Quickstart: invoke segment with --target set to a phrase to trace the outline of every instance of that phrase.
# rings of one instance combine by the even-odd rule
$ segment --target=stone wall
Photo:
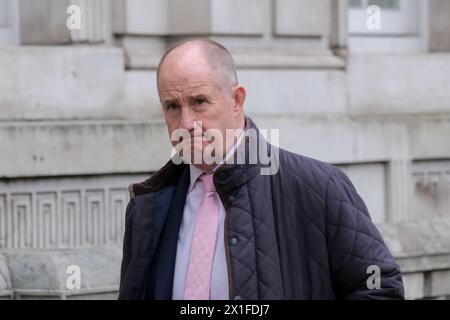
[[[245,110],[261,128],[279,128],[281,147],[337,165],[347,172],[367,204],[372,216],[403,269],[407,298],[441,298],[450,296],[450,99],[448,88],[450,81],[450,23],[445,14],[450,8],[446,1],[430,0],[421,2],[417,16],[418,34],[390,37],[384,35],[367,37],[347,33],[347,0],[265,0],[91,0],[87,1],[19,0],[0,0],[0,298],[30,299],[113,298],[117,296],[125,206],[128,201],[127,184],[146,178],[170,157],[169,142],[159,103],[155,82],[156,66],[166,47],[177,40],[195,36],[206,36],[219,41],[230,49],[237,63],[239,80],[249,90]],[[71,3],[81,7],[82,27],[79,31],[66,28],[67,8]],[[69,289],[67,282],[71,275],[67,268],[72,265],[80,266],[81,288]]]

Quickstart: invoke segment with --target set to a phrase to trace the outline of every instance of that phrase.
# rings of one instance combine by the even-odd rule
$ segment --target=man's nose
[[[181,116],[179,124],[179,128],[182,129],[188,130],[190,133],[195,127],[195,122],[197,122],[197,121],[194,115],[190,110],[188,107],[182,107],[181,110]]]

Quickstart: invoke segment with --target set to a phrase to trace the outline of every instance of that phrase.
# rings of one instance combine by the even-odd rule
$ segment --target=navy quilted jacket
[[[279,172],[273,175],[260,175],[262,164],[223,165],[214,175],[214,184],[226,210],[225,237],[231,299],[403,299],[404,293],[400,269],[385,244],[380,234],[370,218],[367,208],[347,176],[337,168],[325,163],[280,149],[272,147],[269,152],[278,152]],[[170,214],[170,205],[176,202],[181,209],[184,204],[184,196],[175,196],[175,189],[182,176],[189,172],[185,164],[177,165],[169,161],[164,167],[145,182],[130,186],[131,200],[127,209],[119,299],[143,299],[155,297],[148,293],[151,281],[151,274],[157,262],[159,242],[164,238],[164,229]],[[171,267],[165,267],[165,274],[169,274],[166,298],[170,299],[173,271],[173,262]],[[373,288],[374,283],[370,266],[375,266],[380,272],[380,286]],[[246,117],[246,127],[257,129],[251,119]],[[171,253],[163,252],[168,256],[175,257],[176,246]],[[248,148],[247,140],[240,148]]]

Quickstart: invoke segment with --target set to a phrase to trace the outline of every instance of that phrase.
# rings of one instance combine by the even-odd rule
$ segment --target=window
[[[6,0],[0,0],[0,28],[2,28],[7,27],[8,23],[8,16],[7,12],[8,8],[8,1]]]
[[[421,39],[421,23],[422,15],[420,10],[425,3],[417,0],[348,0],[348,17],[349,49],[355,51],[389,51],[393,52],[402,51],[419,51],[423,50],[424,43]],[[366,9],[372,5],[377,5],[380,9],[380,28],[368,28],[367,22],[374,12]]]
[[[19,39],[18,34],[18,17],[17,19],[18,11],[18,0],[0,0],[0,45],[17,44]]]

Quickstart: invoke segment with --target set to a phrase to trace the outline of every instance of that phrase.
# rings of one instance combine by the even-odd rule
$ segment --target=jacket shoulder
[[[318,194],[322,198],[326,198],[327,187],[331,178],[334,177],[345,180],[349,182],[349,180],[343,171],[337,167],[331,164],[299,154],[294,153],[283,149],[279,149],[280,157],[280,173],[282,179],[295,179],[297,183],[301,183],[306,188]]]

